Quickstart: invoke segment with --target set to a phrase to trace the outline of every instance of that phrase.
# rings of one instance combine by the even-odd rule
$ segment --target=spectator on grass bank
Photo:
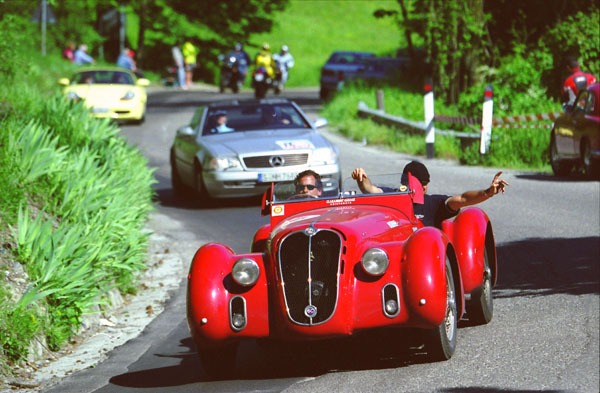
[[[131,54],[132,51],[128,48],[125,48],[122,52],[117,59],[116,64],[119,68],[120,67],[133,71],[137,70],[136,69],[135,62],[132,57]]]
[[[577,58],[573,56],[569,56],[567,59],[567,68],[571,74],[564,81],[562,94],[563,106],[570,107],[574,104],[577,94],[582,90],[586,89],[588,85],[596,82],[596,78],[591,74],[581,71],[579,63]]]
[[[62,53],[63,58],[64,58],[72,62],[74,61],[74,54],[76,47],[75,43],[71,41],[70,41],[66,44],[65,48]]]
[[[179,85],[181,89],[187,89],[186,82],[186,77],[185,68],[184,57],[180,48],[180,43],[176,42],[172,49],[172,54],[173,60],[175,64],[177,75],[177,80]]]
[[[78,65],[91,64],[95,63],[95,61],[91,56],[87,54],[88,46],[82,43],[74,54],[74,63]]]
[[[193,71],[196,67],[197,58],[198,50],[193,44],[191,39],[188,39],[184,44],[182,48],[182,53],[184,57],[186,76],[186,86],[191,88],[193,81],[192,83],[193,75]]]

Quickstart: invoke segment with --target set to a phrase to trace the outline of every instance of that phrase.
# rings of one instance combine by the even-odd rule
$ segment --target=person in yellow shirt
[[[196,67],[197,60],[196,60],[198,53],[198,49],[192,44],[191,40],[187,40],[183,45],[181,49],[184,58],[186,78],[186,86],[188,87],[192,86],[193,71]]]
[[[263,43],[261,50],[257,55],[255,60],[255,64],[256,68],[263,67],[266,69],[267,73],[270,78],[274,78],[274,61],[270,49],[270,45],[267,43]]]

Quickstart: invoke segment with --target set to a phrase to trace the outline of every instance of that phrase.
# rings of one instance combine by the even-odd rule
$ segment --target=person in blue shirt
[[[133,71],[136,69],[134,60],[131,58],[130,54],[130,50],[129,48],[125,48],[122,53],[121,53],[117,59],[116,64],[119,67],[125,68],[130,70]]]
[[[95,63],[95,61],[91,56],[87,54],[87,49],[88,49],[87,45],[83,44],[81,44],[74,54],[74,63],[78,65],[91,64]]]

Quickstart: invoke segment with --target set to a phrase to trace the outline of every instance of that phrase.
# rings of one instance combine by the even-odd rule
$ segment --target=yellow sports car
[[[63,91],[68,99],[77,100],[84,100],[92,115],[99,118],[111,118],[117,120],[132,120],[142,124],[145,117],[147,97],[145,86],[149,86],[149,81],[144,78],[137,78],[135,74],[125,68],[88,68],[75,73],[71,79],[63,78],[59,80],[59,84],[66,86]]]

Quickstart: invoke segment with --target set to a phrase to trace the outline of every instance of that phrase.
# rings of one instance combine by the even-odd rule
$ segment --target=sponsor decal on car
[[[277,206],[272,206],[271,216],[280,216],[284,215],[284,205],[275,205]]]
[[[343,198],[341,199],[327,200],[326,203],[330,205],[334,205],[336,206],[341,205],[345,205],[352,204],[355,200],[355,198]]]

